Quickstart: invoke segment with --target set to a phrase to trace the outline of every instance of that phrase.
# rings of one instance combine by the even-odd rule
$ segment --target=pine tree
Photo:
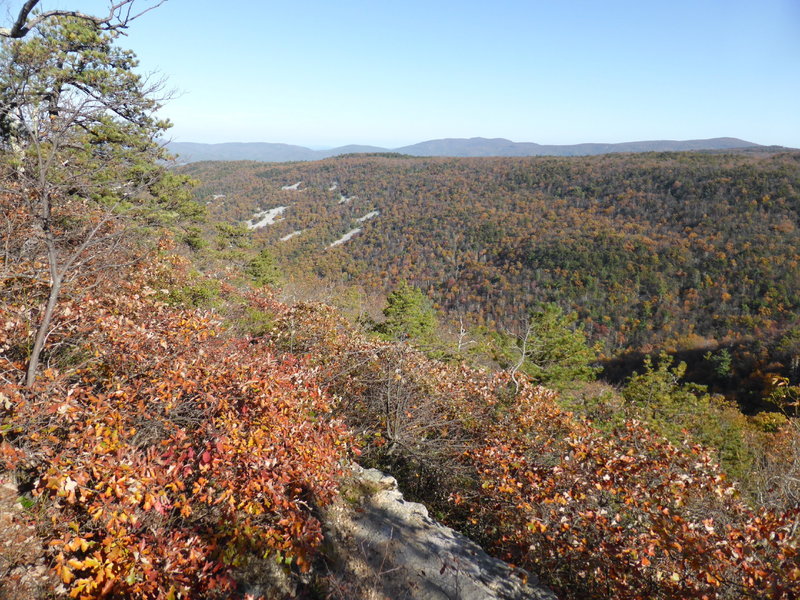
[[[114,267],[120,250],[130,238],[126,224],[136,217],[141,222],[155,222],[198,208],[181,189],[186,179],[167,172],[161,161],[167,157],[157,139],[170,124],[156,118],[158,85],[152,85],[133,71],[138,63],[133,53],[115,46],[118,31],[106,31],[92,20],[56,17],[46,20],[22,39],[0,39],[0,178],[4,183],[3,192],[14,198],[3,216],[10,226],[18,226],[26,244],[3,248],[3,279],[25,277],[41,284],[38,330],[31,348],[26,384],[32,386],[61,291],[87,271]]]
[[[419,288],[409,284],[405,281],[401,281],[397,288],[391,292],[387,298],[387,305],[383,312],[386,318],[384,322],[377,325],[374,329],[385,339],[397,340],[410,339],[424,342],[430,341],[437,327],[437,319],[435,311],[430,301]]]
[[[252,279],[255,284],[259,286],[272,286],[278,284],[282,279],[282,273],[272,252],[268,249],[264,249],[246,265],[245,271]]]
[[[596,349],[588,345],[583,328],[577,325],[577,317],[575,313],[564,314],[561,308],[556,304],[548,303],[533,311],[520,331],[491,334],[490,344],[494,357],[502,367],[511,370],[514,376],[519,371],[525,373],[537,382],[547,386],[558,388],[568,387],[572,383],[593,380],[600,369],[592,365],[597,358]]]

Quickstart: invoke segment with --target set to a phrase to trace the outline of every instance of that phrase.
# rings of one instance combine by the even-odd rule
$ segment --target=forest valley
[[[29,541],[0,547],[0,593],[43,597],[168,599],[246,597],[246,580],[266,564],[301,581],[306,598],[335,598],[319,511],[341,493],[348,460],[390,472],[407,495],[502,559],[536,573],[561,599],[790,599],[800,597],[799,281],[800,153],[682,153],[535,159],[425,159],[397,156],[351,156],[305,164],[199,163],[170,170],[157,141],[167,125],[151,117],[158,104],[133,71],[134,56],[115,47],[116,33],[84,19],[56,17],[27,37],[2,44],[0,88],[15,98],[0,97],[0,211],[3,230],[0,317],[0,478],[13,485],[50,574],[36,589],[20,587]]]
[[[800,358],[798,311],[800,307],[800,237],[796,228],[800,203],[800,153],[743,152],[738,154],[673,153],[564,158],[425,158],[353,155],[311,163],[193,163],[178,170],[198,180],[197,199],[208,207],[213,223],[186,233],[186,242],[204,247],[216,235],[215,250],[243,266],[253,257],[240,244],[261,252],[261,262],[273,262],[287,293],[306,298],[315,288],[336,291],[323,297],[358,317],[380,321],[385,296],[405,281],[422,290],[439,313],[441,337],[466,336],[474,354],[484,354],[503,367],[513,364],[534,313],[553,303],[580,328],[595,351],[603,380],[619,384],[642,366],[645,356],[666,352],[687,364],[686,378],[734,401],[746,415],[777,408],[770,399],[776,376],[798,382]],[[276,212],[259,222],[258,214]]]

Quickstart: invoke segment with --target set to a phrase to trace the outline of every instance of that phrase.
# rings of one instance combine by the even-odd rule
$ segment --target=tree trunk
[[[53,279],[47,304],[40,323],[30,357],[27,371],[25,384],[28,388],[32,387],[39,367],[40,358],[50,327],[54,311],[60,292],[62,284],[62,278],[57,276]]]

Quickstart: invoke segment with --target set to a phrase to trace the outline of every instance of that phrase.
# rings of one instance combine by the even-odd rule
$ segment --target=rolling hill
[[[186,142],[169,142],[167,148],[178,157],[179,162],[184,163],[213,160],[247,160],[269,162],[312,161],[351,153],[384,153],[389,152],[419,156],[479,157],[484,156],[578,156],[616,153],[668,151],[754,149],[763,146],[735,138],[719,138],[681,141],[663,140],[616,143],[587,143],[572,145],[542,145],[534,143],[520,143],[501,138],[491,139],[477,137],[468,139],[462,138],[440,139],[392,149],[361,145],[350,145],[324,150],[313,150],[306,147],[276,143],[231,143],[209,144]]]

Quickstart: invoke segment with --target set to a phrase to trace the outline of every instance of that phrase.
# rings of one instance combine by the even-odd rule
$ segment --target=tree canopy
[[[436,314],[430,301],[421,290],[405,281],[401,281],[397,287],[387,296],[387,305],[383,312],[386,318],[384,322],[377,325],[375,330],[386,339],[411,339],[419,341],[426,341],[435,330],[437,323]]]
[[[119,30],[127,28],[129,23],[145,13],[163,4],[167,0],[162,0],[149,4],[145,9],[133,11],[134,0],[109,0],[106,14],[95,15],[76,10],[65,9],[43,10],[36,10],[41,0],[26,0],[17,13],[16,17],[9,27],[0,27],[0,38],[22,39],[38,26],[48,21],[62,17],[70,17],[82,20],[98,28],[106,30]]]
[[[749,410],[757,410],[766,388],[763,373],[775,372],[798,379],[797,352],[774,348],[785,332],[796,325],[800,302],[800,238],[797,227],[800,204],[800,152],[754,152],[740,153],[653,153],[583,157],[404,158],[353,156],[306,163],[192,163],[180,169],[202,181],[196,193],[216,218],[239,223],[268,207],[286,206],[280,222],[250,232],[258,246],[271,245],[280,265],[295,274],[304,272],[361,287],[370,293],[388,293],[402,278],[421,288],[441,311],[443,321],[500,330],[517,328],[535,308],[550,301],[577,315],[591,344],[602,342],[605,376],[619,384],[640,365],[644,355],[660,351],[681,352],[690,380],[708,384]],[[702,355],[727,348],[732,358],[730,376],[722,378]],[[358,226],[362,231],[345,244],[327,250],[331,243]],[[281,187],[303,180],[302,195]],[[377,217],[359,221],[377,211]]]
[[[5,199],[0,208],[9,226],[21,234],[7,237],[24,243],[4,246],[3,279],[29,278],[40,282],[43,295],[31,300],[42,307],[38,316],[40,330],[31,353],[27,382],[33,382],[55,305],[63,288],[89,269],[105,268],[130,258],[116,253],[127,241],[124,217],[157,218],[165,213],[196,210],[185,193],[176,193],[187,179],[169,174],[159,162],[167,157],[157,138],[170,125],[154,115],[160,106],[158,82],[152,83],[135,71],[138,63],[134,54],[115,45],[117,31],[106,31],[90,20],[72,17],[55,17],[39,24],[34,32],[23,39],[2,40],[0,47],[0,171]]]

